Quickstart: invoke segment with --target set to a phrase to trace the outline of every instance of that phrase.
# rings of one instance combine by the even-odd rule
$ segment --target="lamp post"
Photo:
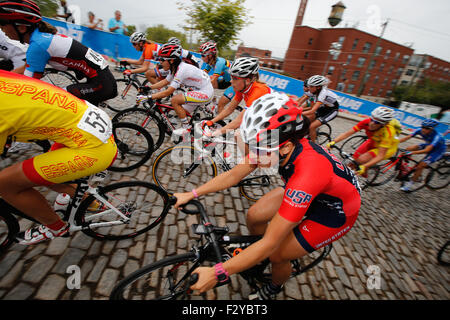
[[[332,10],[328,19],[329,24],[333,27],[334,27],[339,24],[342,20],[343,15],[344,11],[346,8],[344,4],[340,1],[339,2],[332,6]]]

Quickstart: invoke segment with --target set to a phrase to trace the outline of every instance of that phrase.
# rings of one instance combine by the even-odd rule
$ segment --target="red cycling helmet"
[[[199,50],[202,55],[215,55],[217,54],[217,50],[216,43],[212,42],[213,41],[208,41],[200,46]]]
[[[158,52],[158,59],[164,60],[181,59],[182,55],[182,48],[180,45],[167,43],[162,46]]]
[[[42,17],[39,6],[35,2],[31,0],[2,0],[0,3],[0,20],[27,25],[30,26],[35,24],[41,21]]]

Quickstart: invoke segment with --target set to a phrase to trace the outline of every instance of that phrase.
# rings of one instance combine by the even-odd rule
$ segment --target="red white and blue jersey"
[[[284,198],[281,206],[279,210],[279,214],[286,219],[292,222],[300,222],[313,202],[321,201],[333,206],[337,203],[344,207],[350,204],[351,206],[360,204],[360,189],[358,181],[352,170],[341,163],[337,157],[326,149],[305,139],[300,139],[300,144],[296,146],[288,162],[284,167],[280,167],[279,171],[286,184]]]
[[[104,69],[108,66],[107,62],[101,55],[77,41],[67,36],[59,34],[54,35],[49,33],[43,33],[37,29],[32,32],[29,46],[26,57],[27,67],[26,65],[25,75],[36,78],[40,78],[47,64],[58,70],[72,70],[82,74],[88,78],[92,78],[97,76],[97,72]]]

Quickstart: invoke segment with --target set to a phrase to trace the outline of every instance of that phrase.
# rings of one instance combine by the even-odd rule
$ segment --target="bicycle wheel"
[[[138,87],[136,83],[127,79],[116,79],[118,95],[114,98],[106,101],[102,103],[102,106],[111,109],[112,111],[119,112],[125,109],[130,108],[136,105],[136,97],[138,93]]]
[[[377,176],[371,183],[372,186],[378,186],[383,185],[395,178],[398,173],[397,169],[396,171],[396,165],[392,162],[396,160],[394,159],[392,160],[383,161],[377,166],[379,167],[379,171]]]
[[[450,266],[450,241],[447,241],[445,245],[439,250],[437,257],[438,263],[445,266]]]
[[[367,169],[366,170],[366,174],[363,176],[358,176],[358,180],[361,188],[363,190],[370,186],[375,186],[374,182],[377,178],[378,177],[380,168],[377,166],[373,166]]]
[[[66,89],[66,87],[72,84],[76,84],[79,83],[75,76],[68,72],[54,69],[52,68],[45,68],[43,76],[40,80],[44,81],[53,85],[61,88]]]
[[[343,143],[341,147],[341,151],[346,153],[350,155],[353,155],[356,150],[367,140],[367,136],[362,135],[358,135],[352,137],[348,139]]]
[[[188,298],[186,291],[191,273],[199,264],[197,255],[193,252],[186,253],[166,258],[148,265],[132,273],[128,276],[120,281],[113,289],[110,296],[110,300],[131,300],[135,299],[142,300],[171,300]]]
[[[115,160],[108,170],[118,172],[122,172],[132,170],[139,167],[149,160],[153,152],[153,140],[150,134],[143,128],[135,124],[123,122],[113,124],[113,133],[115,141],[117,145],[118,152]]]
[[[283,185],[283,184],[280,178],[274,175],[258,174],[253,174],[245,178],[238,184],[240,193],[247,199],[251,201],[256,201],[260,199],[264,195],[270,191],[275,188]]]
[[[215,161],[209,156],[200,154],[194,147],[181,145],[171,147],[161,152],[156,158],[153,164],[152,173],[154,182],[170,194],[187,190],[191,190],[217,176],[217,167]]]
[[[86,234],[100,240],[118,240],[132,238],[153,228],[160,223],[167,214],[170,208],[169,203],[169,198],[166,192],[153,184],[141,181],[126,181],[108,185],[103,187],[98,187],[98,195],[109,203],[101,205],[92,202],[97,198],[93,195],[89,195],[81,204],[76,213],[75,218],[77,225],[83,226],[82,231]],[[131,220],[125,221],[115,210],[119,211]],[[91,208],[98,206],[96,210]]]
[[[126,109],[119,112],[113,117],[112,122],[127,122],[131,123],[136,124],[144,128],[149,132],[152,137],[155,144],[153,149],[156,150],[162,145],[165,137],[165,125],[159,117],[153,111],[141,108],[134,107]]]
[[[427,178],[427,187],[434,190],[442,189],[448,186],[449,185],[450,175],[450,165],[446,164],[444,164],[439,166],[435,169],[431,170],[430,173]]]
[[[322,133],[324,133],[330,137],[331,137],[332,130],[331,126],[327,123],[324,124],[323,124],[318,128],[317,129],[317,134]]]
[[[324,145],[331,141],[330,135],[324,132],[318,132],[316,138],[316,144],[320,145]]]
[[[19,224],[16,218],[11,214],[5,211],[2,206],[2,212],[0,216],[0,255],[6,251],[13,243],[16,235],[20,230]],[[7,203],[2,200],[2,205]]]
[[[424,168],[419,179],[420,180],[416,182],[411,186],[410,187],[408,192],[413,192],[419,190],[427,185],[427,182],[428,178],[432,173],[432,168],[428,166],[428,167]],[[408,167],[413,168],[406,176],[401,179],[401,187],[402,185],[403,187],[406,182],[411,180],[413,175],[416,170],[414,168],[418,165],[419,161],[412,159],[408,160],[412,162]]]

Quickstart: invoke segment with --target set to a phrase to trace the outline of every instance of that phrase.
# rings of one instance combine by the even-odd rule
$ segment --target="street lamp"
[[[339,24],[342,20],[342,18],[344,11],[346,8],[344,4],[340,1],[339,2],[332,6],[332,10],[330,15],[328,19],[329,24],[333,27],[334,27]]]

